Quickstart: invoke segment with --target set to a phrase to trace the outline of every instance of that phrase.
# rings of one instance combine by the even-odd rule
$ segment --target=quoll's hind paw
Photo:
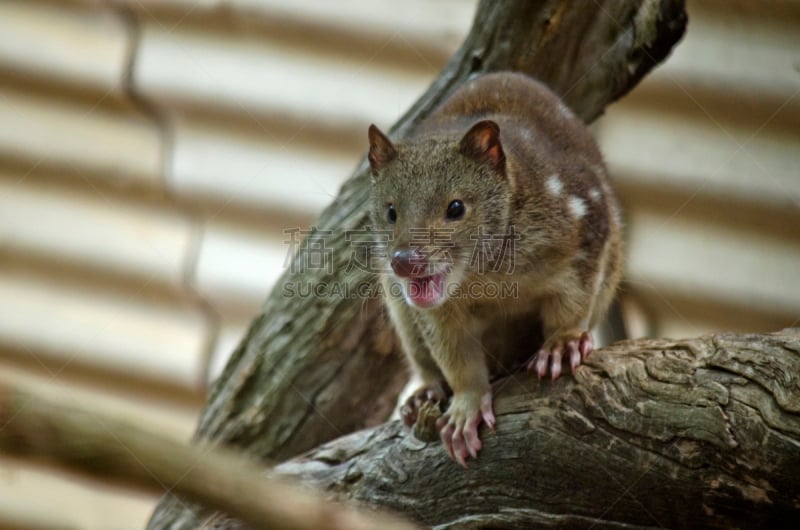
[[[552,380],[558,379],[562,370],[562,360],[566,356],[573,372],[580,364],[594,349],[594,343],[590,332],[576,332],[563,334],[547,341],[527,366],[527,370],[535,370],[539,378],[544,377],[547,373],[549,368]]]
[[[492,404],[492,395],[490,390],[478,398],[462,394],[456,394],[448,410],[437,422],[443,444],[450,457],[465,468],[467,457],[475,458],[483,445],[477,432],[481,422],[486,423],[489,428],[494,430],[495,420]]]
[[[425,385],[417,389],[406,401],[400,410],[400,414],[405,424],[410,427],[416,423],[420,411],[425,403],[442,403],[448,398],[451,393],[450,389],[443,382],[438,382]]]

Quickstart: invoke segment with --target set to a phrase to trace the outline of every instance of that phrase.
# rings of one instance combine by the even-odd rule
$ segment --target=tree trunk
[[[364,159],[355,173],[344,185],[335,201],[323,212],[309,241],[319,242],[333,254],[332,269],[287,269],[212,389],[197,432],[197,438],[235,446],[263,460],[282,461],[333,438],[386,420],[407,377],[395,338],[379,299],[338,297],[285,297],[284,284],[335,284],[356,290],[357,286],[374,284],[375,278],[359,271],[344,272],[354,250],[345,238],[345,230],[364,227],[367,219],[368,177]],[[392,137],[404,137],[454,89],[474,74],[503,70],[521,71],[545,82],[585,121],[590,122],[603,112],[604,107],[630,90],[653,66],[663,60],[684,32],[686,20],[683,0],[613,0],[582,2],[563,0],[481,0],[472,27],[463,45],[427,91],[392,129]],[[196,526],[198,509],[167,494],[150,521],[150,528],[191,528]],[[300,246],[295,262],[307,259],[308,245]]]

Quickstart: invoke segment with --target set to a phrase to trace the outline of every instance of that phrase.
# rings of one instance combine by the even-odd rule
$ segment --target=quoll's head
[[[479,234],[504,234],[508,224],[508,187],[505,155],[501,144],[499,127],[494,121],[485,120],[475,124],[462,135],[429,136],[393,144],[374,124],[369,129],[369,160],[372,174],[371,197],[371,214],[373,229],[391,232],[387,253],[392,273],[403,287],[407,303],[420,308],[430,308],[445,302],[452,287],[469,280],[478,271],[472,266],[474,253],[480,250]]]

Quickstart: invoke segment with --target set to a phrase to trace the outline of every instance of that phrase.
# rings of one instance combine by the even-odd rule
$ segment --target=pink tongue
[[[425,277],[411,278],[409,282],[409,297],[414,304],[421,307],[427,307],[436,303],[441,297],[443,293],[443,277],[440,273]]]

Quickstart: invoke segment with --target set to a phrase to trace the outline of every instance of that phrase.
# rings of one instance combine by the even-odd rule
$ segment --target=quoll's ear
[[[505,166],[505,157],[500,139],[500,130],[498,124],[488,119],[477,123],[467,132],[461,141],[460,146],[461,151],[464,155],[481,162],[487,162],[495,169],[499,171],[503,171]]]
[[[377,172],[397,156],[397,152],[391,141],[373,124],[368,128],[369,148],[368,158],[373,174],[377,174]]]

